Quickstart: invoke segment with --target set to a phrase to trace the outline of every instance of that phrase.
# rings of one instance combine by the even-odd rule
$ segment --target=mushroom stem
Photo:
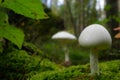
[[[65,45],[63,49],[65,53],[65,62],[69,62],[70,61],[69,56],[69,51]]]
[[[94,76],[99,75],[99,71],[98,60],[98,55],[97,50],[93,49],[91,49],[90,54],[90,63],[91,75]]]

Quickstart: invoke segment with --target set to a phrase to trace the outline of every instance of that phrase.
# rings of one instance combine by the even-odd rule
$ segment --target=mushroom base
[[[64,67],[69,67],[71,64],[71,62],[69,61],[65,62],[63,64]]]

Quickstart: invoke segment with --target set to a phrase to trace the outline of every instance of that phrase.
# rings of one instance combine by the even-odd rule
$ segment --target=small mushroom
[[[76,40],[76,37],[72,34],[69,33],[65,31],[62,31],[58,32],[52,36],[52,40],[53,39],[59,42],[61,46],[62,44],[63,48],[63,49],[65,53],[65,65],[67,66],[71,65],[70,64],[69,51],[67,47],[67,45],[71,44],[72,43]]]
[[[103,50],[109,48],[110,48],[112,41],[111,37],[109,33],[102,25],[97,24],[94,24],[90,25],[84,29],[81,33],[79,37],[79,44],[84,47],[89,48],[90,48],[90,64],[91,74],[92,76],[99,75],[98,60],[98,52],[99,50]]]

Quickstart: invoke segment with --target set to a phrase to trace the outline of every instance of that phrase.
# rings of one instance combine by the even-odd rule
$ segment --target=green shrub
[[[55,43],[54,39],[53,41],[49,41],[49,42],[43,44],[41,48],[42,50],[43,51],[44,51],[46,56],[52,61],[60,64],[61,63],[64,61],[64,53],[61,46],[59,44]]]
[[[24,80],[29,77],[30,77],[35,74],[45,71],[56,70],[58,69],[57,65],[56,65],[50,61],[46,59],[41,60],[41,57],[40,57],[33,55],[29,55],[26,51],[22,50],[15,50],[15,51],[8,53],[0,53],[0,80]]]
[[[89,63],[89,50],[87,50],[83,48],[79,47],[81,46],[76,46],[76,43],[75,45],[69,46],[69,51],[70,49],[69,53],[70,51],[70,58],[73,65],[84,64]]]
[[[17,50],[9,53],[1,53],[0,56],[0,65],[1,63],[0,68],[0,76],[1,74],[0,78],[3,79],[11,79],[9,80],[18,79],[24,79],[22,78],[26,77],[27,73],[28,73],[36,67],[37,64],[38,66],[39,58],[30,56],[31,55],[28,55],[26,51],[20,50],[21,51]]]
[[[56,62],[54,63],[60,64],[64,62],[64,54],[65,56],[63,49],[62,50],[62,45],[61,45],[56,41],[52,40],[52,41],[47,42],[42,45],[41,47],[42,51],[43,51],[47,54],[44,55],[47,55],[51,61]],[[71,44],[69,45],[68,46],[68,47],[70,55],[69,54],[70,58],[70,59],[72,63],[72,65],[85,64],[89,62],[89,51],[85,49],[82,48],[76,44]]]

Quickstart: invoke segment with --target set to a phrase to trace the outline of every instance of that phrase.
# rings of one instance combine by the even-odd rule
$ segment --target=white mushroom
[[[67,49],[67,45],[75,41],[76,39],[76,37],[72,34],[68,33],[70,32],[63,31],[59,31],[61,32],[58,32],[52,36],[52,39],[54,39],[60,42],[60,43],[63,47],[63,49],[65,53],[65,63],[69,63],[70,61],[69,54],[69,50]]]
[[[79,44],[84,47],[90,48],[91,52],[90,53],[90,61],[91,75],[96,76],[94,75],[99,75],[98,60],[98,50],[102,50],[105,49],[110,48],[112,41],[111,37],[109,33],[102,25],[97,24],[93,24],[91,25],[90,25],[84,29],[81,33],[79,37]]]

